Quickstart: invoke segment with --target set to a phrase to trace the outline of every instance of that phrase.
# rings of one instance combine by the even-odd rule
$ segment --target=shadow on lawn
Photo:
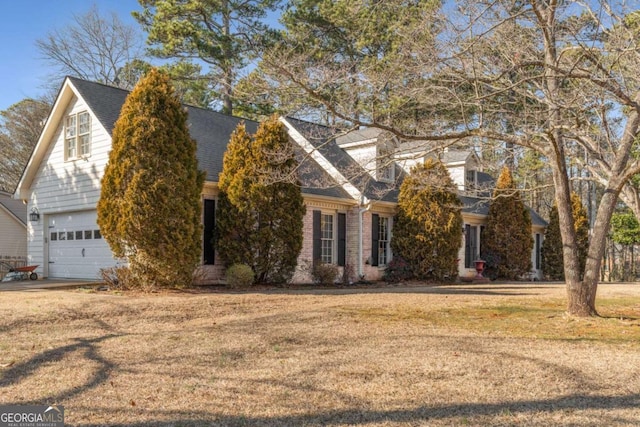
[[[100,356],[95,345],[109,339],[124,336],[120,334],[110,334],[90,339],[76,338],[75,343],[51,349],[34,355],[29,359],[17,364],[2,372],[0,378],[0,388],[6,387],[15,384],[32,375],[43,365],[47,365],[53,362],[61,362],[68,355],[80,350],[84,350],[84,357],[97,363],[98,367],[84,384],[72,388],[66,391],[34,401],[21,401],[20,405],[41,404],[63,404],[64,401],[81,394],[98,386],[108,378],[110,372],[115,366],[112,362]]]
[[[404,409],[381,411],[362,409],[350,409],[308,414],[275,417],[218,415],[214,413],[209,413],[182,411],[155,411],[154,413],[163,417],[152,421],[121,424],[108,424],[113,427],[128,426],[136,427],[149,426],[170,427],[168,426],[236,426],[259,425],[278,426],[319,425],[323,426],[340,425],[363,425],[381,422],[415,423],[452,418],[466,419],[475,417],[512,416],[520,414],[528,414],[541,416],[568,411],[575,416],[575,411],[588,410],[596,411],[622,409],[636,409],[640,404],[640,394],[634,394],[623,396],[599,396],[578,394],[554,399],[498,403],[467,403],[436,406],[424,406],[412,409]],[[640,419],[625,419],[619,415],[601,413],[588,415],[593,425],[634,424]],[[105,424],[80,424],[84,426],[101,426]]]

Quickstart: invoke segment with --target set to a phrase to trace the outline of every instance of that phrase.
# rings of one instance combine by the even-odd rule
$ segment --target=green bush
[[[234,264],[226,270],[226,279],[227,287],[232,288],[241,288],[251,286],[254,282],[254,273],[252,269],[248,265],[244,264]]]
[[[564,280],[564,265],[563,246],[561,236],[557,205],[555,203],[550,212],[550,217],[542,247],[542,265],[545,276],[553,280]],[[586,262],[589,240],[589,227],[588,216],[580,198],[577,194],[572,192],[571,197],[572,211],[574,219],[574,228],[576,232],[580,273],[582,275]]]

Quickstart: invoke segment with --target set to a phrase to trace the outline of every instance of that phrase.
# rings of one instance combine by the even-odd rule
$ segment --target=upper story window
[[[475,169],[467,169],[466,171],[465,184],[465,190],[470,191],[477,189],[477,174]]]
[[[376,179],[379,181],[389,182],[393,182],[395,178],[395,164],[390,151],[384,148],[379,147],[377,151],[378,151],[377,162],[377,168]]]
[[[64,132],[65,136],[65,160],[71,160],[84,157],[90,155],[91,147],[91,140],[90,136],[91,126],[90,114],[87,112],[81,112],[79,113],[68,115],[65,121],[65,128]]]

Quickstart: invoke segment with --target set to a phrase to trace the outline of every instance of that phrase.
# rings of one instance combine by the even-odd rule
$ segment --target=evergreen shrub
[[[234,264],[226,269],[226,281],[227,287],[234,289],[239,288],[243,288],[251,286],[254,282],[254,273],[250,266],[243,264]]]
[[[404,180],[400,188],[397,211],[394,221],[394,227],[391,243],[394,257],[401,257],[407,262],[416,278],[421,279],[450,280],[458,275],[458,253],[462,240],[462,220],[461,211],[462,205],[458,197],[456,188],[445,166],[439,160],[427,159],[424,164],[415,166]]]

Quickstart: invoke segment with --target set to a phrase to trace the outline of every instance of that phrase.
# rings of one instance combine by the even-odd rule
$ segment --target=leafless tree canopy
[[[610,219],[620,194],[637,200],[628,180],[640,172],[636,141],[640,124],[640,52],[638,44],[640,33],[640,13],[624,1],[503,0],[446,2],[441,8],[437,2],[401,1],[374,2],[346,1],[323,2],[310,12],[302,1],[293,3],[306,16],[314,16],[304,25],[289,25],[282,44],[264,56],[268,79],[276,83],[273,91],[308,100],[302,104],[314,106],[348,126],[380,127],[403,141],[425,141],[431,148],[464,140],[481,150],[490,141],[527,148],[539,154],[551,169],[563,238],[570,313],[584,315],[594,314],[598,275]],[[579,164],[599,184],[602,195],[595,219],[584,280],[580,279],[570,201],[571,164]]]
[[[45,120],[49,112],[50,105],[42,101],[30,99],[25,99],[5,110],[0,113],[0,190],[13,192],[22,174],[23,170],[40,135]]]
[[[64,76],[68,75],[112,85],[119,86],[119,72],[128,63],[143,56],[142,51],[143,42],[141,32],[135,27],[124,24],[114,12],[104,17],[95,6],[84,15],[74,15],[73,23],[65,27],[52,30],[42,39],[36,40],[36,46],[43,59],[56,70],[51,74],[51,79],[57,86]]]

